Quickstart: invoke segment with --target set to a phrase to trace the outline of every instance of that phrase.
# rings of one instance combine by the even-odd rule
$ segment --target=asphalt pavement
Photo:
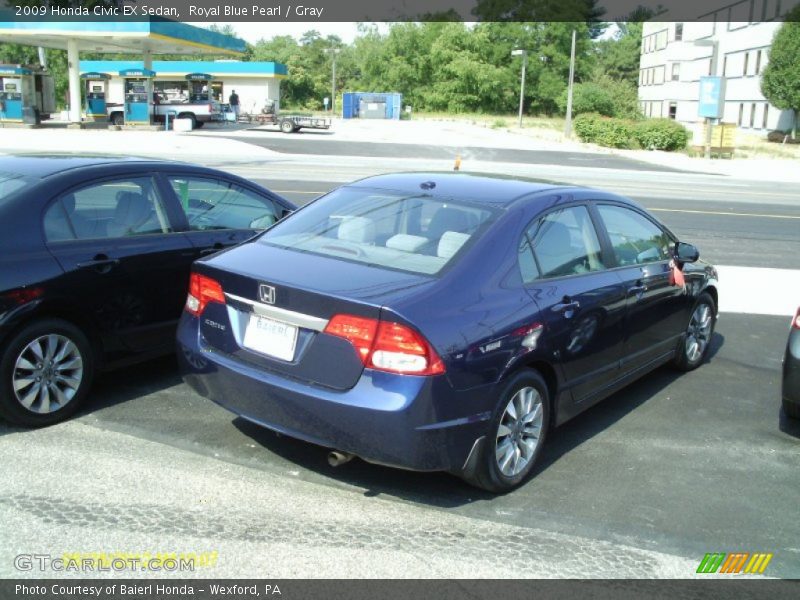
[[[37,431],[13,429],[0,422],[0,453],[5,459],[0,475],[0,577],[26,575],[13,570],[13,557],[22,552],[217,551],[219,562],[195,575],[214,577],[524,577],[691,577],[706,552],[774,552],[766,576],[800,578],[800,521],[796,518],[800,484],[800,423],[786,420],[779,407],[780,365],[789,319],[748,310],[721,314],[708,363],[685,376],[662,367],[553,432],[535,479],[504,497],[485,494],[448,475],[411,473],[354,461],[335,469],[326,464],[326,450],[255,427],[190,392],[180,379],[174,358],[161,359],[101,376],[80,416],[70,422]],[[566,153],[528,154],[525,159],[482,150],[480,157],[464,159],[461,170],[508,173],[603,187],[643,202],[681,238],[698,244],[704,259],[775,275],[762,294],[786,295],[779,276],[800,271],[800,207],[795,186],[633,166],[630,160],[587,155],[587,164],[565,164]],[[326,156],[292,150],[254,159],[211,156],[206,162],[249,177],[302,205],[346,181],[383,172],[426,169],[451,170],[453,156],[413,157],[404,143],[402,155],[353,156],[364,144],[359,142]]]

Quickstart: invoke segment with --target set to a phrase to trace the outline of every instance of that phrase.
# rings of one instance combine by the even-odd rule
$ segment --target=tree
[[[800,62],[798,58],[800,54],[800,4],[785,16],[785,21],[779,30],[775,34],[769,54],[769,61],[762,77],[761,85],[762,93],[776,108],[792,110],[794,114],[793,137],[797,138],[798,116],[800,109]]]

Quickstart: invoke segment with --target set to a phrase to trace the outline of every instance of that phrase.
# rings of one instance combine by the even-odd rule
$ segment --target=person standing
[[[240,107],[239,104],[239,96],[237,95],[235,90],[231,90],[233,91],[229,97],[229,103],[234,113],[235,117],[235,120],[238,124]]]

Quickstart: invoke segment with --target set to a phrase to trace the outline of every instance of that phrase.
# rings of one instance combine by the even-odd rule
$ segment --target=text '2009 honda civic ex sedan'
[[[195,263],[186,308],[177,332],[184,378],[198,392],[248,420],[286,434],[373,462],[418,470],[446,470],[492,492],[513,489],[532,472],[549,430],[658,366],[670,362],[684,371],[697,367],[706,357],[717,314],[717,273],[712,266],[699,262],[696,248],[679,240],[633,201],[596,190],[465,174],[415,173],[373,177],[336,190],[313,202],[251,242]]]

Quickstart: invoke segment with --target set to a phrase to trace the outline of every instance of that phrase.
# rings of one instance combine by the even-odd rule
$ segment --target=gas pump
[[[198,104],[206,102],[210,103],[213,99],[212,90],[212,76],[204,73],[190,73],[185,76],[189,87],[189,96],[191,104]]]
[[[0,65],[0,121],[9,122],[23,122],[24,109],[26,105],[32,104],[33,94],[33,79],[31,70],[17,65]]]
[[[85,83],[85,102],[84,111],[87,119],[99,121],[105,121],[108,117],[106,108],[106,98],[108,83],[110,76],[104,73],[94,72],[81,74],[81,78]]]
[[[146,69],[127,69],[119,72],[119,76],[123,78],[124,88],[124,120],[126,125],[150,125],[152,113],[151,92],[152,87],[151,80],[157,75],[153,71]]]

